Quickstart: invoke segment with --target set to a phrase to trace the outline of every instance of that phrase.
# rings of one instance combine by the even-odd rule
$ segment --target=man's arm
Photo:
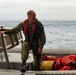
[[[22,30],[23,30],[24,22],[20,22],[22,23],[18,23],[20,24],[14,28],[9,30],[4,33],[6,34],[13,34],[18,32]]]
[[[39,41],[39,48],[42,49],[46,41],[46,36],[44,30],[44,26],[42,29],[41,35]]]

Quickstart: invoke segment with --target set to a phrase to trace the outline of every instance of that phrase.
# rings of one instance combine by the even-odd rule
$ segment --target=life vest
[[[29,24],[29,20],[27,18],[24,22],[24,33],[26,37],[26,38],[29,42],[29,38],[31,38],[33,42],[33,40],[38,40],[41,34],[43,27],[43,26],[36,18],[34,21],[32,25],[32,35],[33,36],[29,37],[28,26]],[[39,31],[41,33],[38,33],[38,29]]]
[[[65,56],[61,58],[57,58],[54,66],[54,70],[72,70],[76,69],[76,55],[67,55],[69,56]]]
[[[43,55],[42,58],[42,62],[43,62],[45,63],[42,63],[41,69],[45,70],[43,69],[48,70],[49,70],[50,67],[52,67],[52,70],[75,70],[76,68],[76,55],[70,55],[62,57],[56,58],[52,56]],[[56,61],[54,62],[53,63],[53,64],[50,62],[48,64],[48,61]],[[47,62],[45,62],[45,61],[46,61]],[[47,66],[48,65],[50,66]]]

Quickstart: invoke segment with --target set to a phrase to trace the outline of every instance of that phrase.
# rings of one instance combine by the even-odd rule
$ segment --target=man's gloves
[[[38,48],[38,52],[41,53],[42,53],[42,49],[40,48]]]

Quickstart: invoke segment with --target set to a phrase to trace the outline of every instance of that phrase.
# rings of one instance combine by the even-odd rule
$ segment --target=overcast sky
[[[37,18],[43,20],[48,20],[46,19],[51,20],[76,20],[76,0],[0,0],[0,20],[24,20],[27,16],[26,15],[27,11],[31,9],[35,11],[37,14]]]

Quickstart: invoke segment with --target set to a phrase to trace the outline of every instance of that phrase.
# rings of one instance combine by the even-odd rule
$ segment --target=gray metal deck
[[[8,57],[10,62],[10,65],[13,70],[20,70],[22,67],[21,58],[21,54],[19,53],[8,53]],[[26,63],[27,63],[27,65],[30,71],[31,67],[31,64],[33,60],[33,57],[31,53],[30,53]],[[3,61],[0,61],[0,69],[7,69],[6,63],[4,58]]]
[[[14,54],[13,53],[8,53],[8,57],[12,68],[12,70],[8,70],[6,69],[6,64],[4,59],[4,62],[0,62],[0,75],[20,75],[21,74],[19,70],[21,69],[21,56],[20,56],[21,54],[20,53],[14,53]],[[76,75],[76,70],[70,70],[70,71],[28,71],[25,73],[25,75]],[[66,54],[76,54],[76,50],[57,50],[57,51],[56,50],[52,50],[52,49],[51,50],[45,50],[45,52],[42,53],[51,53],[52,56],[54,54],[54,55],[56,54],[56,55],[58,54],[59,57],[59,54],[62,55],[65,54],[66,55]],[[27,63],[31,63],[33,61],[33,57],[30,52],[29,58],[28,58]],[[58,52],[58,53],[55,52]],[[58,54],[58,53],[60,53]],[[63,52],[64,52],[64,53]],[[62,53],[63,53],[63,54]],[[14,69],[14,70],[13,69]]]
[[[14,70],[12,70],[0,69],[0,75],[20,75],[20,71]]]
[[[76,71],[74,70],[75,71],[69,70],[71,71],[28,71],[24,74],[27,75],[76,75]],[[21,74],[20,71],[16,70],[12,70],[0,69],[0,75],[20,75]]]

